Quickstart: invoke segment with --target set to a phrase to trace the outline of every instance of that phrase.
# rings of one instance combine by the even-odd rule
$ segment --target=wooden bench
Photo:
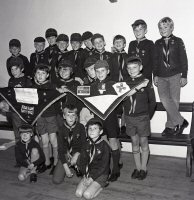
[[[148,139],[149,140],[149,144],[169,145],[178,146],[185,146],[187,147],[186,164],[186,176],[189,177],[191,176],[192,170],[193,150],[191,144],[191,137],[194,137],[194,102],[192,103],[180,103],[179,107],[179,111],[182,112],[191,112],[192,114],[191,121],[189,122],[191,127],[190,126],[190,130],[189,134],[183,134],[174,136],[162,136],[161,133],[151,133],[151,137],[150,135]],[[119,140],[122,142],[131,142],[131,138],[124,133],[119,135]],[[156,111],[165,111],[165,110],[161,102],[157,102],[156,109]]]

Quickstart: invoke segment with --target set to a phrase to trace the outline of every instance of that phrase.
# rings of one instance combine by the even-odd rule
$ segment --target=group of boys
[[[100,135],[93,140],[88,128],[88,121],[96,117],[73,96],[69,93],[45,111],[41,117],[37,120],[37,126],[38,132],[41,136],[44,155],[44,162],[46,169],[50,169],[52,164],[50,160],[49,143],[51,143],[54,160],[52,171],[54,183],[61,183],[65,176],[72,177],[71,166],[79,173],[79,167],[77,163],[81,160],[85,165],[84,171],[85,179],[80,182],[76,192],[77,196],[84,196],[85,198],[94,197],[105,184],[107,180],[112,181],[116,181],[120,175],[120,170],[123,166],[120,162],[120,147],[117,137],[119,133],[119,129],[117,116],[118,112],[122,114],[123,118],[123,123],[126,127],[126,132],[132,139],[132,149],[136,167],[131,176],[132,178],[142,180],[146,178],[147,174],[147,164],[149,153],[148,139],[147,138],[150,134],[150,120],[153,115],[156,103],[154,91],[152,84],[152,75],[154,78],[154,84],[157,86],[160,99],[164,106],[167,112],[167,121],[163,135],[170,134],[181,134],[188,125],[188,123],[180,114],[178,110],[180,98],[180,88],[187,84],[187,72],[188,68],[186,52],[183,41],[172,34],[174,27],[174,23],[168,16],[159,21],[158,26],[162,38],[158,40],[154,43],[146,38],[147,29],[147,25],[145,21],[141,19],[135,21],[132,25],[133,30],[136,40],[130,42],[128,51],[128,55],[124,50],[126,46],[126,39],[121,35],[116,35],[113,40],[113,51],[112,53],[105,50],[105,41],[104,36],[98,33],[94,34],[88,31],[82,34],[77,33],[73,33],[70,38],[70,42],[72,50],[68,52],[69,41],[69,37],[64,34],[57,35],[57,31],[52,28],[46,30],[45,37],[49,44],[45,50],[45,39],[41,37],[34,38],[35,53],[31,54],[29,63],[27,58],[20,53],[21,49],[21,45],[18,39],[12,39],[9,44],[9,48],[12,55],[7,61],[7,70],[10,76],[9,87],[31,87],[49,89],[56,89],[61,93],[66,92],[66,87],[73,89],[80,85],[90,85],[92,95],[109,94],[115,82],[126,82],[132,88],[147,78],[150,82],[144,86],[135,88],[132,95],[128,96],[117,109],[112,112],[103,123],[103,133],[99,130]],[[94,167],[100,167],[95,159],[97,155],[94,153],[93,157],[88,154],[89,161],[85,163],[80,157],[87,136],[89,137],[92,148],[97,148],[97,144],[101,143],[101,138],[108,137],[108,143],[111,149],[113,164],[110,176],[107,163],[102,164],[104,167],[99,175],[93,174],[93,176],[88,175],[88,164],[90,174]],[[22,123],[16,113],[12,112],[12,120],[15,128],[16,138],[18,139],[18,131],[23,135],[20,127]],[[31,166],[32,162],[28,160],[30,168],[33,172],[32,180],[36,180],[34,173],[34,165]],[[27,174],[22,171],[18,176],[21,181]],[[101,123],[98,118],[94,123],[101,127]],[[81,48],[83,41],[86,47],[85,49]],[[84,126],[86,126],[88,131],[86,135]],[[38,153],[37,157],[40,158],[41,153]],[[91,149],[85,151],[91,153]],[[28,155],[32,159],[35,157]],[[97,130],[92,129],[93,133]],[[30,154],[34,154],[33,150]],[[95,190],[91,190],[94,186]]]

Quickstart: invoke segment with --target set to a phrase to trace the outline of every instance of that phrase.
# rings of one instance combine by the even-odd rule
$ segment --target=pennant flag
[[[22,120],[26,123],[28,123],[33,126],[37,120],[45,110],[58,100],[66,95],[66,93],[61,94],[56,90],[51,89],[51,90],[46,89],[24,88],[10,88],[0,88],[0,95],[9,105],[13,111],[17,113]],[[91,86],[78,86],[76,91],[71,90],[67,88],[66,91],[70,93],[76,97],[84,103],[86,107],[88,107],[91,111],[102,119],[105,120],[113,110],[117,107],[119,103],[129,95],[131,95],[135,88],[139,85],[139,88],[147,86],[148,80],[146,79],[137,85],[131,88],[124,82],[119,82],[112,85],[111,92],[108,92],[108,94],[104,94],[105,88],[99,89],[100,95],[91,95]]]
[[[22,120],[26,123],[31,124],[29,125],[34,125],[37,120],[45,110],[55,102],[66,95],[65,93],[61,94],[58,91],[54,90],[39,89],[31,88],[10,88],[6,87],[8,88],[0,88],[0,95],[9,105],[13,111],[17,113]]]
[[[129,87],[126,82],[119,82],[112,85],[113,89],[113,94],[103,94],[103,93],[103,89],[100,91],[99,89],[99,93],[102,93],[102,94],[93,96],[91,94],[91,86],[79,86],[77,87],[77,91],[74,91],[67,89],[68,91],[69,92],[75,96],[84,103],[86,107],[87,107],[95,114],[102,119],[105,120],[109,115],[119,104],[122,101],[129,95],[133,94],[134,90],[138,85],[140,87],[138,88],[144,87],[147,85],[148,81],[146,78],[145,80],[141,82],[137,85],[132,88]]]

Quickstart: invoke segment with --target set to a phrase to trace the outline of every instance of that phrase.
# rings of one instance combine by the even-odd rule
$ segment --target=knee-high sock
[[[53,151],[54,163],[55,167],[58,161],[58,148],[57,147],[53,147]]]
[[[113,166],[112,173],[116,173],[119,172],[119,167],[120,153],[119,149],[115,150],[113,150],[112,153]]]
[[[49,147],[43,147],[43,151],[45,156],[45,160],[46,158],[45,163],[46,165],[50,165],[50,154]]]
[[[142,164],[141,169],[145,171],[147,170],[147,166],[149,155],[149,150],[145,151],[142,151],[142,154],[141,161],[142,159],[141,164]]]
[[[141,158],[140,151],[136,151],[134,152],[133,150],[133,155],[136,167],[137,170],[140,170],[141,168]]]

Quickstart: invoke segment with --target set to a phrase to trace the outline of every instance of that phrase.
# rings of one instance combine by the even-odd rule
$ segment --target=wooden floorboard
[[[122,159],[124,163],[120,178],[116,182],[112,183],[100,193],[96,200],[194,200],[194,182],[191,182],[189,178],[185,176],[185,159],[160,156],[150,156],[148,168],[148,176],[144,181],[134,180],[130,178],[132,172],[134,168],[133,158],[130,153],[122,153]],[[63,184],[57,185],[52,184],[51,177],[47,172],[38,175],[38,182],[33,184],[29,183],[29,180],[20,183],[17,179],[17,173],[18,169],[13,167],[15,163],[14,156],[14,148],[12,147],[7,150],[0,152],[0,200],[72,200],[77,199],[74,194],[77,185],[80,179],[74,176],[71,180],[66,178]]]

